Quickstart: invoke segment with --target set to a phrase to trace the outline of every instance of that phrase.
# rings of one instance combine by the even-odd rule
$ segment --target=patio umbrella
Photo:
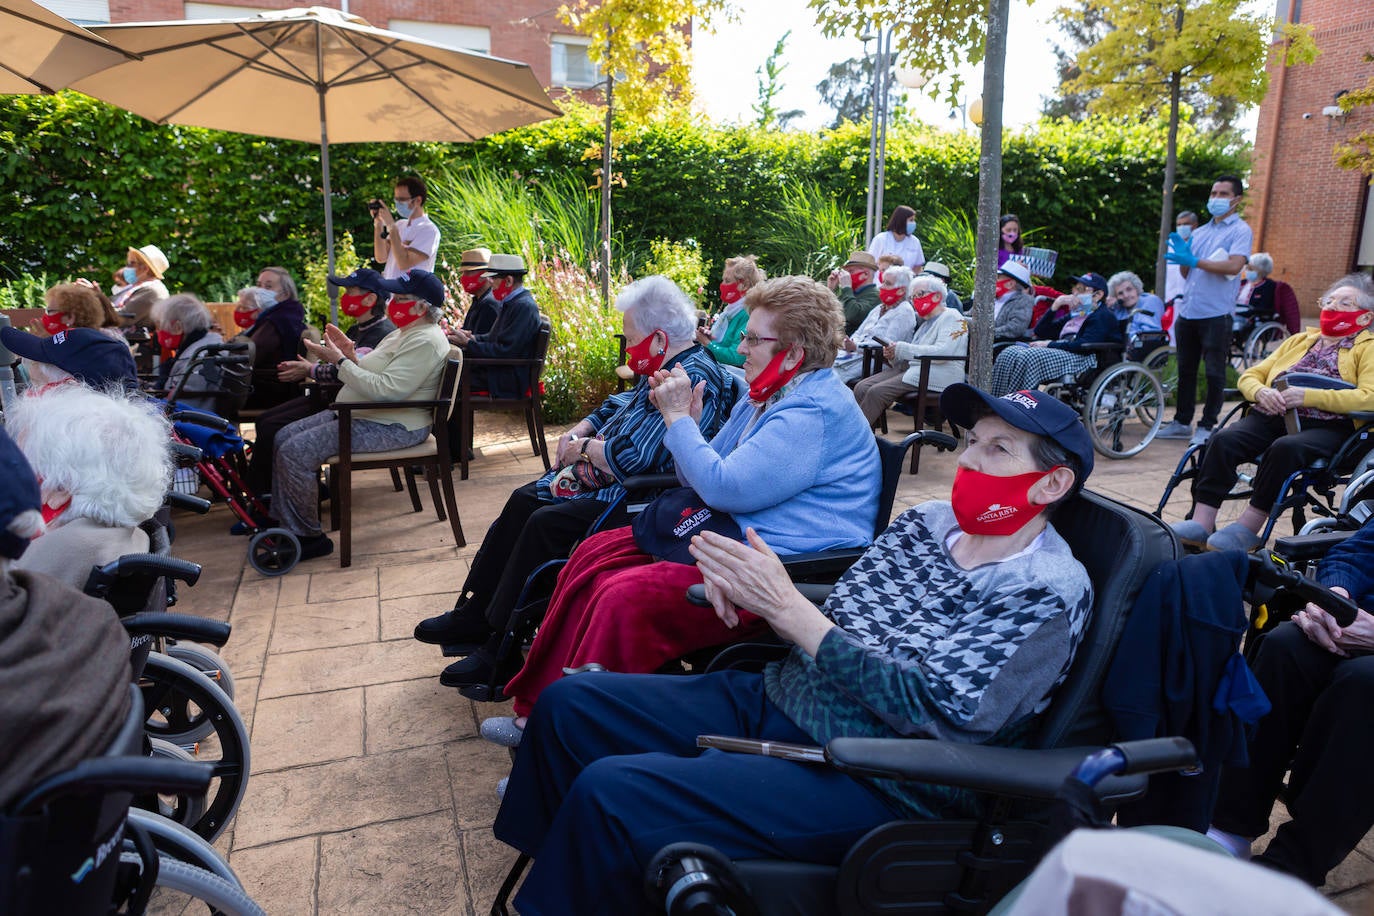
[[[264,13],[250,18],[125,24],[97,27],[95,32],[142,59],[103,71],[73,84],[73,88],[162,124],[174,123],[298,140],[320,140],[329,272],[334,266],[329,153],[330,142],[464,141],[561,115],[526,64],[447,47],[372,27],[364,19],[329,8],[311,7]]]
[[[55,92],[72,82],[99,70],[127,61],[129,56],[106,41],[30,0],[0,0],[0,94],[30,94],[38,92]]]

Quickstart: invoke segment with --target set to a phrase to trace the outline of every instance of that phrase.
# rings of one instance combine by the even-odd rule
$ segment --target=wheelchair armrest
[[[122,555],[103,567],[93,569],[85,587],[88,591],[92,585],[103,585],[117,579],[140,574],[159,575],[179,580],[194,586],[203,570],[199,564],[173,557],[149,553]]]
[[[869,738],[836,738],[826,746],[826,759],[837,769],[851,775],[897,780],[926,782],[1023,799],[1053,800],[1067,776],[1096,748],[1027,749],[965,744],[938,740]],[[1106,800],[1121,801],[1143,793],[1148,783],[1145,774],[1108,778],[1099,783],[1097,794]]]
[[[221,432],[229,430],[232,425],[229,421],[215,414],[186,408],[174,410],[170,417],[171,422],[187,422],[195,425],[207,427]]]
[[[1358,386],[1343,379],[1311,373],[1295,373],[1289,372],[1283,376],[1289,387],[1300,387],[1327,390],[1352,390]]]
[[[1273,552],[1290,563],[1303,562],[1321,558],[1333,547],[1342,542],[1356,532],[1349,531],[1326,531],[1305,535],[1294,535],[1277,538],[1274,545]]]
[[[1354,411],[1345,415],[1353,421],[1365,423],[1374,422],[1374,411]]]
[[[666,489],[677,487],[681,485],[677,475],[670,473],[660,473],[658,474],[642,474],[629,476],[622,482],[622,487],[629,492]]]
[[[925,429],[914,432],[906,437],[901,444],[904,450],[909,449],[913,444],[928,445],[935,447],[937,451],[946,452],[954,451],[958,448],[959,442],[954,436],[934,430]]]
[[[120,619],[128,635],[144,635],[201,642],[220,647],[227,643],[233,627],[227,623],[191,615],[166,612],[141,612]]]
[[[1099,342],[1083,343],[1078,345],[1077,350],[1081,352],[1108,352],[1116,350],[1124,350],[1126,346],[1125,341],[1097,341]]]
[[[464,362],[465,367],[469,366],[486,367],[528,367],[532,368],[542,364],[542,360],[531,358],[487,358],[475,357],[469,358],[465,357]]]
[[[35,814],[51,801],[69,795],[96,789],[139,793],[152,792],[206,792],[213,777],[214,764],[206,762],[152,759],[148,757],[126,756],[84,760],[70,769],[46,778],[19,799],[11,809],[16,816]]]
[[[832,583],[864,554],[866,548],[842,548],[832,550],[795,554],[780,558],[790,577],[796,582],[821,577]]]
[[[817,583],[799,583],[794,586],[810,602],[818,606],[822,606],[827,599],[833,586],[829,584]],[[709,607],[710,603],[706,597],[705,589],[703,584],[695,584],[688,587],[686,595],[688,602],[696,606]]]

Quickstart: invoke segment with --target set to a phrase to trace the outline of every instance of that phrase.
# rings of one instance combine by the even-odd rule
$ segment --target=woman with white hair
[[[151,518],[162,503],[171,480],[170,426],[156,403],[115,390],[97,391],[82,385],[62,385],[18,399],[6,416],[6,425],[41,481],[42,512],[47,522],[47,530],[16,563],[18,568],[44,573],[79,589],[83,588],[92,568],[127,554],[146,552],[150,542],[138,525]]]
[[[181,389],[177,397],[179,403],[194,409],[213,411],[216,402],[213,396],[198,396],[194,393],[207,391],[211,387],[203,372],[198,370],[187,377],[196,361],[194,356],[205,347],[224,343],[222,335],[213,329],[214,319],[212,313],[196,295],[182,293],[160,300],[153,307],[152,317],[157,327],[157,338],[163,357],[162,367],[159,371],[163,390],[169,394]]]
[[[714,358],[696,342],[696,311],[687,296],[666,276],[650,276],[629,284],[616,299],[627,343],[627,365],[638,380],[631,390],[613,395],[559,439],[554,470],[514,491],[482,542],[453,611],[421,621],[414,633],[419,641],[472,651],[503,631],[527,577],[544,562],[566,557],[596,519],[610,509],[605,528],[628,525],[621,482],[629,476],[670,472],[675,466],[664,440],[666,429],[663,418],[651,402],[649,378],[659,371],[679,367],[702,393],[701,429],[709,436],[718,430],[733,405],[734,388]],[[440,683],[458,687],[484,678],[471,659],[466,659],[447,670]]]
[[[883,271],[878,293],[879,304],[870,311],[853,334],[844,339],[834,365],[835,374],[846,384],[853,384],[861,377],[864,362],[862,348],[869,346],[884,346],[911,338],[916,329],[917,317],[910,300],[909,288],[913,281],[913,271],[905,266],[892,266]]]
[[[1298,334],[1302,329],[1302,322],[1298,300],[1291,286],[1285,282],[1271,277],[1274,267],[1273,258],[1266,252],[1256,252],[1249,257],[1246,278],[1250,285],[1248,308],[1252,315],[1275,316],[1287,329],[1290,334]]]

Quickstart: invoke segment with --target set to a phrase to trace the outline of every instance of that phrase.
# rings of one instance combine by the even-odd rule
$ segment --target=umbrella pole
[[[327,257],[327,275],[332,276],[335,272],[334,237],[333,229],[328,134],[324,83],[318,83],[317,88],[321,128],[321,153]],[[329,300],[330,322],[337,325],[338,320],[337,303],[337,290],[326,280],[326,289]],[[319,43],[317,41],[317,54],[322,54]]]

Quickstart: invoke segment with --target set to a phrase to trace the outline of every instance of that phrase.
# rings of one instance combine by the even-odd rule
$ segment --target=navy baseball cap
[[[436,307],[443,308],[446,296],[446,291],[441,281],[430,272],[419,269],[412,269],[395,278],[379,280],[381,288],[392,293],[407,295],[422,299]]]
[[[39,510],[41,505],[40,491],[35,473],[18,447],[4,430],[0,427],[0,555],[12,559],[17,559],[24,553],[30,542],[29,538],[8,529],[18,516],[26,512]]]
[[[1107,293],[1108,289],[1106,280],[1099,274],[1093,272],[1089,272],[1080,276],[1076,276],[1072,278],[1075,282],[1081,283],[1090,288]]]
[[[957,383],[947,387],[940,396],[940,411],[955,424],[965,429],[972,429],[979,406],[985,406],[1003,420],[1014,427],[1052,440],[1069,453],[1077,456],[1080,462],[1080,473],[1074,487],[1075,492],[1082,487],[1094,465],[1094,450],[1088,433],[1081,421],[1079,412],[1050,394],[1036,390],[1014,391],[998,398],[966,383]]]
[[[330,283],[340,287],[346,287],[359,288],[376,294],[384,300],[389,299],[389,291],[382,285],[384,281],[380,273],[371,269],[361,268],[345,276],[330,275],[328,279]]]
[[[100,331],[89,328],[75,328],[63,331],[46,338],[13,328],[0,328],[0,343],[17,356],[58,367],[89,386],[99,388],[115,383],[130,389],[137,387],[137,370],[129,345]]]

